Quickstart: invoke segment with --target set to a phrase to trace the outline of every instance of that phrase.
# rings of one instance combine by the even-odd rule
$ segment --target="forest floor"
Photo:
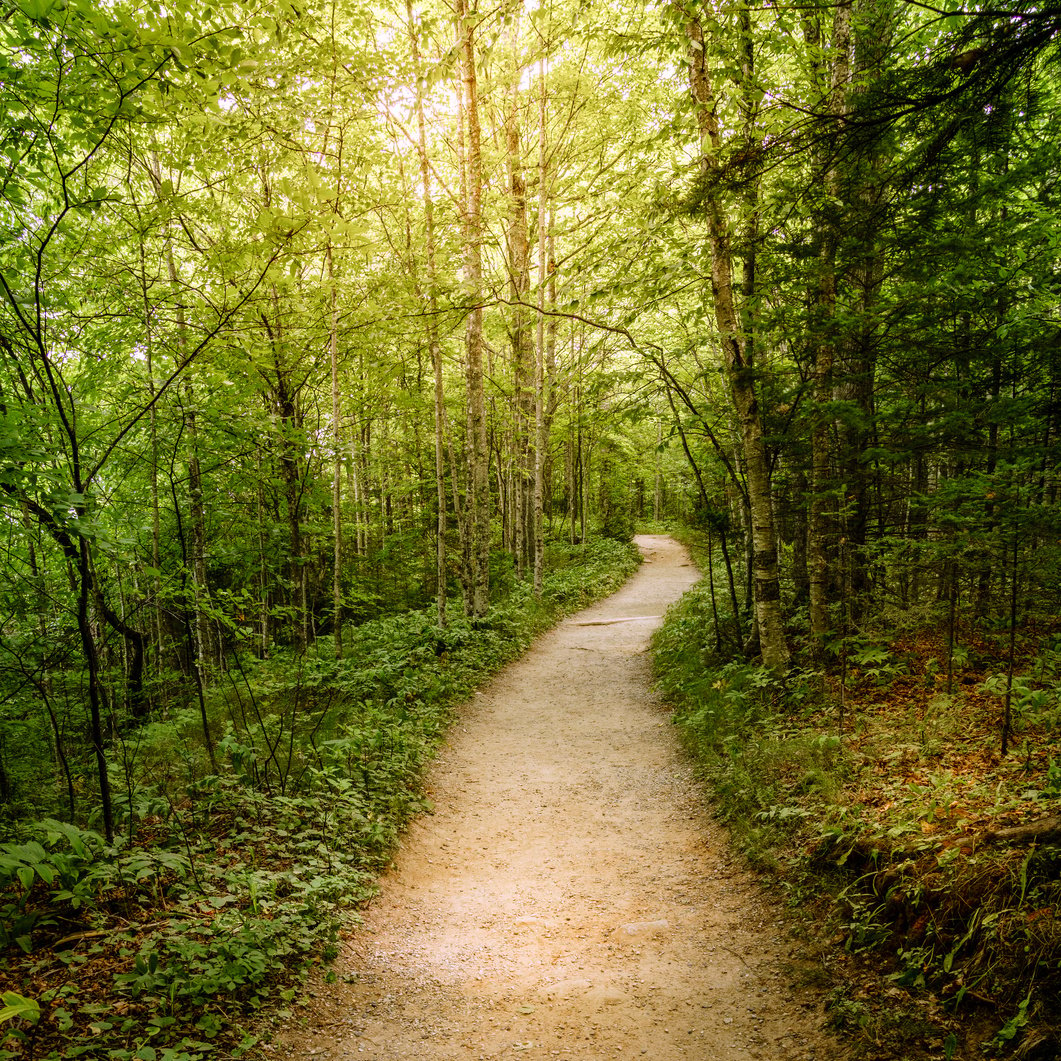
[[[739,864],[710,813],[665,708],[652,691],[648,639],[666,607],[696,581],[697,572],[683,548],[664,536],[638,537],[646,562],[619,593],[559,624],[460,710],[427,782],[435,811],[413,823],[361,926],[350,934],[334,967],[310,984],[310,1004],[264,1049],[268,1057],[442,1061],[458,1058],[595,1059],[644,1056],[652,1061],[842,1058],[846,1051],[824,1030],[824,992],[812,986],[814,963],[788,935],[786,917]]]

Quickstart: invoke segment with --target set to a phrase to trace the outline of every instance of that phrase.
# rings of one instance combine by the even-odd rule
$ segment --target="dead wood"
[[[986,830],[981,839],[986,843],[1017,844],[1061,839],[1061,816],[1049,816],[1015,826]]]

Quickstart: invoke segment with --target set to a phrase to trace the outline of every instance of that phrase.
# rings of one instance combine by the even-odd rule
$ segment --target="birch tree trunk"
[[[466,602],[466,608],[473,617],[485,616],[489,606],[489,563],[491,520],[489,480],[489,463],[483,367],[482,252],[482,230],[481,207],[483,181],[477,81],[474,14],[469,12],[465,0],[458,0],[457,11],[460,26],[464,105],[467,128],[467,197],[465,203],[464,261],[468,296],[471,301],[466,330],[466,354],[467,454],[469,477],[471,599]]]
[[[707,217],[714,309],[728,386],[738,417],[751,513],[751,537],[755,611],[764,665],[776,672],[786,671],[790,658],[782,616],[775,530],[771,498],[771,481],[754,378],[754,367],[749,355],[733,278],[733,257],[730,230],[717,180],[722,146],[721,132],[714,106],[714,92],[707,68],[703,30],[698,20],[687,23],[690,87],[696,107],[700,139],[701,163],[705,192],[703,202]]]

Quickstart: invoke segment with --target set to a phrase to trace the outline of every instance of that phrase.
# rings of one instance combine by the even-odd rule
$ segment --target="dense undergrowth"
[[[1061,657],[1061,624],[1028,622],[1018,631],[1013,703],[1014,738],[1009,755],[999,754],[1009,630],[964,630],[955,653],[936,629],[891,627],[888,637],[865,631],[838,644],[836,665],[779,680],[761,668],[719,656],[708,587],[703,582],[672,609],[654,642],[656,675],[735,842],[755,865],[771,873],[794,905],[809,912],[834,982],[831,1017],[867,1058],[1058,1057],[1061,992]]]
[[[615,590],[640,562],[635,547],[602,538],[579,548],[552,546],[540,601],[519,582],[485,619],[472,622],[456,615],[440,629],[431,610],[371,621],[348,633],[344,659],[336,662],[331,641],[319,641],[311,654],[258,660],[236,656],[208,702],[217,748],[211,764],[196,709],[174,713],[122,738],[113,750],[113,785],[120,797],[120,836],[112,846],[87,825],[49,820],[20,823],[0,852],[0,941],[3,945],[0,1059],[98,1058],[113,1061],[182,1061],[241,1056],[256,1040],[245,1028],[262,1008],[282,1017],[298,993],[297,972],[331,955],[354,906],[369,896],[408,818],[429,806],[421,787],[421,774],[445,730],[452,707],[555,620]]]

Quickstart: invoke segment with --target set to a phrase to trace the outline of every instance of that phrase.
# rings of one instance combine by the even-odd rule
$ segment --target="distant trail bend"
[[[292,1058],[452,1061],[456,1059],[595,1059],[644,1056],[651,1061],[789,1061],[843,1056],[821,1028],[821,1001],[793,984],[794,951],[777,916],[729,858],[663,708],[651,690],[647,640],[667,606],[693,584],[697,574],[683,548],[665,536],[640,536],[645,564],[617,594],[558,625],[463,708],[429,779],[436,811],[413,824],[377,899],[336,965],[339,983],[318,983],[306,1026],[287,1031],[271,1051]]]

